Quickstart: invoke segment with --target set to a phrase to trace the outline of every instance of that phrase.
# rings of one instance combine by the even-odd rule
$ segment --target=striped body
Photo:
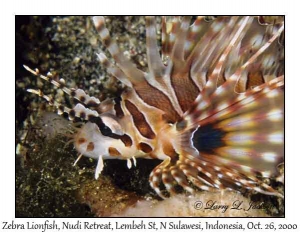
[[[191,26],[189,17],[167,19],[162,17],[162,60],[156,38],[156,22],[154,17],[146,17],[146,33],[148,72],[144,72],[136,68],[134,64],[126,58],[106,29],[103,17],[94,17],[93,21],[102,41],[115,61],[115,65],[101,52],[98,57],[109,73],[125,84],[126,88],[118,99],[101,101],[95,97],[91,97],[81,90],[71,90],[65,87],[63,80],[57,81],[52,80],[51,75],[44,76],[26,67],[29,71],[54,84],[79,102],[73,109],[61,105],[40,91],[32,90],[28,91],[38,94],[57,107],[60,113],[67,113],[70,119],[79,118],[87,122],[73,134],[74,146],[80,154],[98,159],[95,176],[97,179],[103,168],[103,159],[126,159],[129,168],[136,163],[136,158],[159,159],[164,161],[150,173],[150,183],[154,190],[163,198],[176,192],[176,186],[180,186],[188,192],[193,193],[195,187],[202,190],[233,189],[245,188],[270,195],[283,196],[262,181],[262,177],[270,177],[276,174],[276,167],[283,159],[283,74],[283,51],[282,44],[283,21],[278,17],[220,17],[213,19],[198,16]]]

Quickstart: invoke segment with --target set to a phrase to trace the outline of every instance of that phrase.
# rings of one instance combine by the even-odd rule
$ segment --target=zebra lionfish
[[[178,185],[191,194],[196,189],[212,191],[220,189],[245,189],[252,190],[268,195],[284,196],[263,182],[263,178],[275,176],[278,163],[283,161],[284,148],[283,121],[284,98],[283,53],[282,42],[284,26],[283,20],[276,16],[273,22],[267,22],[268,17],[218,17],[214,18],[198,17],[191,24],[191,17],[163,17],[161,27],[162,42],[161,53],[157,41],[155,17],[146,17],[146,41],[148,72],[141,71],[121,51],[105,26],[105,17],[93,17],[94,25],[104,45],[114,60],[113,64],[102,52],[97,54],[100,61],[110,74],[115,77],[126,86],[120,97],[103,101],[90,96],[80,89],[68,89],[63,79],[55,81],[50,73],[45,76],[39,73],[38,69],[34,70],[24,66],[28,71],[58,87],[78,102],[74,108],[67,108],[39,90],[27,90],[40,96],[58,108],[58,114],[66,113],[71,121],[79,118],[85,122],[72,136],[76,150],[82,155],[98,159],[95,175],[96,180],[103,169],[103,159],[126,159],[128,168],[136,164],[136,158],[158,159],[163,161],[151,172],[149,180],[151,186],[162,199],[175,193]]]

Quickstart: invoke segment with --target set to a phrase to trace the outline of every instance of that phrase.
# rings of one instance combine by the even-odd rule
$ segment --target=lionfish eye
[[[110,137],[118,135],[120,136],[124,135],[124,133],[122,127],[119,123],[117,119],[115,119],[112,115],[108,113],[104,113],[99,116],[94,116],[90,115],[88,118],[88,121],[96,124],[101,132],[102,134],[102,135]]]
[[[111,136],[113,133],[111,129],[104,124],[101,124],[99,128],[101,132],[104,136]]]
[[[113,115],[106,113],[102,114],[101,113],[100,117],[104,125],[104,127],[102,127],[101,131],[103,134],[102,129],[106,132],[110,131],[110,133],[116,134],[121,136],[125,134],[124,133],[122,127],[118,121]]]
[[[89,116],[89,122],[95,123],[98,127],[102,134],[102,135],[110,137],[114,134],[112,130],[109,126],[110,125],[106,125],[101,118],[102,117],[99,117]]]

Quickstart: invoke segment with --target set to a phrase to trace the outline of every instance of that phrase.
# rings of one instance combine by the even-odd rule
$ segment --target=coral
[[[149,200],[138,201],[136,205],[127,209],[121,215],[112,215],[115,217],[119,217],[123,216],[130,217],[268,217],[264,209],[252,209],[248,210],[251,200],[246,198],[240,194],[235,192],[225,191],[227,192],[219,192],[215,193],[207,192],[199,192],[192,196],[188,196],[181,194],[172,197],[163,201]],[[244,209],[230,209],[239,203],[243,203],[238,207]],[[225,206],[229,207],[225,211]],[[269,208],[267,206],[260,208]]]

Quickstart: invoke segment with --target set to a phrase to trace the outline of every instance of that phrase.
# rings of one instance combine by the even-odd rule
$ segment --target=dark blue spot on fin
[[[214,128],[212,124],[209,124],[204,126],[200,126],[194,133],[192,140],[194,147],[200,152],[212,153],[214,149],[221,147],[226,145],[222,139],[223,139],[226,133],[220,129],[218,129]]]

